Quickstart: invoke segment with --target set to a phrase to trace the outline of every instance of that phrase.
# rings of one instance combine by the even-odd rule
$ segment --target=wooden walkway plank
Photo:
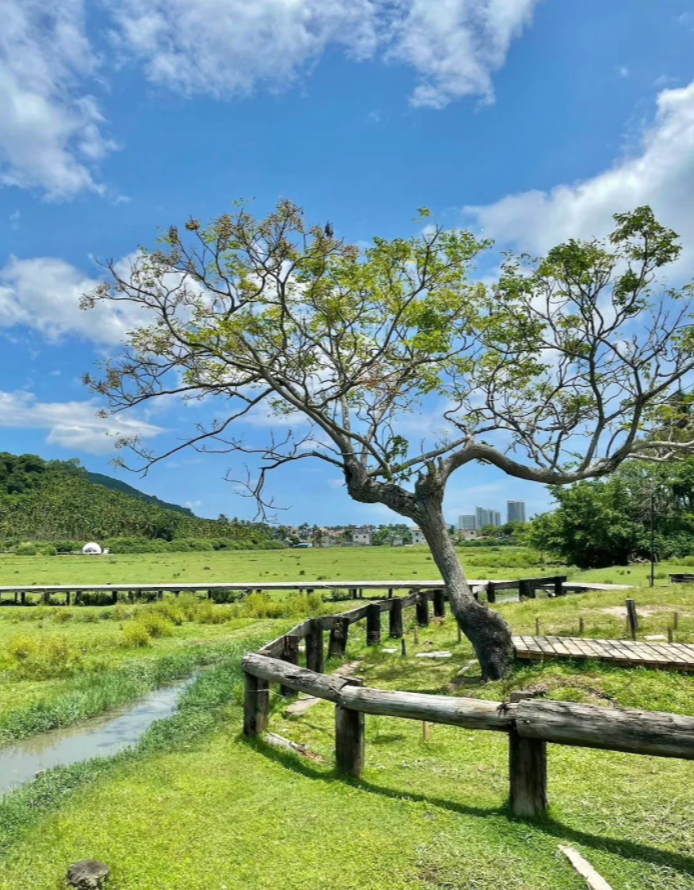
[[[694,645],[664,643],[660,642],[599,639],[588,639],[572,637],[518,635],[513,637],[513,643],[517,657],[521,659],[565,659],[569,658],[598,660],[608,663],[631,666],[642,666],[671,670],[694,671]]]
[[[551,636],[546,637],[551,643],[559,657],[569,658],[571,657],[571,653],[564,643],[564,641],[561,637]]]

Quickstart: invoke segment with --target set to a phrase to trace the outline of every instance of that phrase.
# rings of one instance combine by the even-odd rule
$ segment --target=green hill
[[[155,496],[146,494],[118,479],[98,473],[87,471],[87,476],[90,482],[100,485],[110,489],[120,491],[130,496],[155,505],[161,508],[178,512],[193,517],[194,513],[190,508],[165,502]]]
[[[107,476],[88,473],[77,460],[63,461],[46,461],[34,455],[15,455],[0,452],[0,538],[27,541],[79,540],[136,537],[171,540],[184,538],[231,539],[242,545],[262,542],[270,538],[270,529],[265,525],[223,518],[212,520],[196,517],[188,509],[168,504]]]

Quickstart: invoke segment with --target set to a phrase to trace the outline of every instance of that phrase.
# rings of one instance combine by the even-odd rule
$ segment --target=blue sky
[[[112,423],[95,418],[97,406],[79,382],[80,375],[115,348],[128,320],[79,312],[78,297],[98,275],[95,259],[118,259],[155,240],[158,226],[221,214],[236,197],[255,198],[258,212],[267,211],[280,196],[303,205],[311,221],[331,220],[338,234],[353,242],[411,233],[417,206],[428,206],[445,226],[467,225],[507,246],[539,252],[568,237],[600,235],[607,231],[612,213],[650,202],[663,222],[679,230],[686,248],[677,274],[691,277],[694,248],[694,9],[682,0],[444,0],[53,0],[47,14],[43,0],[0,0],[3,28],[0,32],[0,449],[58,458],[79,457],[88,468],[110,473]],[[142,481],[127,475],[128,482],[167,499],[190,504],[200,515],[252,515],[254,508],[221,479],[233,460],[191,454],[158,466]],[[352,503],[329,470],[306,462],[277,473],[272,484],[285,521],[330,523],[391,521],[387,508]],[[467,467],[453,478],[445,508],[450,519],[479,505],[503,511],[508,498],[526,498],[531,515],[548,507],[543,487],[507,478],[491,467]],[[165,446],[212,409],[169,405],[156,414],[132,416],[126,423]],[[261,418],[245,432],[255,442],[268,433],[267,420]]]

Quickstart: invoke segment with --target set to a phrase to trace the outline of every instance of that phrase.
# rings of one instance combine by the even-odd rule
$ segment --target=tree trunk
[[[420,526],[430,548],[433,557],[445,583],[452,611],[461,629],[472,644],[480,664],[484,680],[496,680],[505,677],[509,672],[513,655],[510,628],[499,614],[476,601],[468,584],[456,551],[450,538],[440,504],[434,498],[432,503],[427,499],[418,503]]]
[[[361,503],[382,503],[401,515],[413,520],[419,524],[444,581],[453,613],[462,631],[471,642],[480,663],[483,677],[489,681],[504,678],[509,672],[513,655],[511,631],[500,615],[477,602],[473,596],[449,534],[442,507],[444,493],[449,471],[443,463],[428,463],[425,471],[420,472],[413,493],[394,482],[376,482],[352,456],[345,461],[345,480],[350,496]],[[339,443],[343,451],[349,454],[350,446],[348,442]]]

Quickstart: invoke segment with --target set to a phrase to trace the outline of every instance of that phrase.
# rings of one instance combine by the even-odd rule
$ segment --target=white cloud
[[[194,512],[196,508],[202,507],[203,501],[201,500],[194,500],[196,501],[187,500],[184,505],[189,509]]]
[[[49,430],[46,442],[71,449],[102,455],[112,453],[117,436],[138,436],[149,438],[163,432],[162,428],[130,416],[119,416],[100,419],[97,414],[99,406],[94,400],[45,403],[39,402],[34,394],[23,392],[0,392],[0,428],[28,428]]]
[[[302,74],[331,45],[343,45],[354,59],[368,59],[380,53],[385,59],[412,66],[420,80],[411,98],[414,105],[440,108],[456,98],[477,93],[492,98],[491,75],[503,65],[511,41],[521,34],[539,0],[335,0],[175,0],[108,0],[116,26],[115,37],[124,57],[134,56],[141,61],[151,82],[188,94],[204,93],[220,96],[251,94],[256,87],[283,88]]]
[[[389,57],[412,65],[418,73],[421,81],[410,98],[413,105],[440,108],[457,98],[478,94],[489,100],[493,97],[492,74],[502,67],[511,43],[530,21],[538,0],[412,0],[398,4],[404,15],[392,24],[396,39],[388,52]]]
[[[94,98],[81,89],[80,81],[95,74],[97,60],[85,35],[83,0],[0,0],[0,178],[0,184],[42,189],[50,199],[70,197],[83,190],[102,191],[92,176],[93,167],[114,145],[101,134],[103,119]]]
[[[79,335],[94,341],[109,344],[121,342],[127,332],[136,326],[144,314],[129,303],[100,303],[93,310],[84,311],[79,308],[80,297],[97,283],[71,265],[59,259],[51,258],[19,259],[11,256],[9,261],[0,271],[0,328],[10,328],[21,325],[38,331],[49,340],[55,340],[69,333]]]
[[[124,53],[141,59],[150,81],[188,94],[207,93],[218,96],[251,94],[257,84],[282,88],[296,78],[305,65],[317,57],[329,43],[343,44],[357,58],[370,57],[376,46],[376,3],[368,0],[252,0],[151,0],[108,0],[117,28],[117,38]]]
[[[685,248],[679,267],[691,273],[691,264],[694,259],[694,216],[690,210],[694,201],[694,81],[684,88],[663,90],[658,96],[655,117],[630,156],[621,158],[608,169],[583,182],[558,185],[549,192],[536,190],[508,196],[490,205],[464,208],[464,212],[488,235],[503,245],[511,244],[534,253],[542,253],[554,245],[570,237],[588,238],[607,234],[612,224],[612,214],[650,203],[660,221],[680,233]]]
[[[330,46],[342,47],[355,61],[377,58],[411,67],[418,81],[410,100],[414,106],[440,107],[467,94],[493,97],[492,76],[503,64],[512,41],[523,32],[539,0],[270,0],[103,0],[113,20],[111,35],[118,49],[120,63],[136,62],[142,66],[149,81],[186,95],[204,94],[220,97],[251,95],[257,88],[282,90],[304,75]],[[104,118],[87,85],[104,65],[91,44],[85,25],[85,0],[0,0],[0,185],[39,189],[50,199],[69,198],[85,190],[103,194],[106,189],[95,180],[95,166],[116,144],[104,136]],[[128,200],[127,196],[112,195],[116,202]]]

